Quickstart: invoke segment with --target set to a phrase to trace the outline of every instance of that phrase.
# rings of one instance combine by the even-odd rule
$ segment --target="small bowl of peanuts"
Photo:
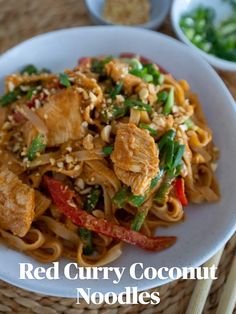
[[[90,15],[91,19],[95,24],[104,25],[126,25],[145,28],[148,29],[156,29],[162,24],[166,17],[170,8],[171,0],[107,0],[85,0],[85,3]]]

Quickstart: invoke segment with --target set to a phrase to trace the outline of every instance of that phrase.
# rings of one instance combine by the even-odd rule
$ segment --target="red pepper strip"
[[[122,58],[133,58],[137,55],[133,53],[121,53],[120,56]],[[140,57],[140,62],[143,64],[148,64],[153,63],[152,61],[145,57],[141,56]],[[168,73],[163,67],[156,63],[156,65],[157,65],[159,69],[162,74],[168,74]]]
[[[183,206],[184,206],[188,205],[188,201],[185,194],[185,189],[184,182],[183,178],[177,178],[175,181],[175,186],[177,197]]]
[[[154,251],[159,251],[169,247],[175,243],[177,237],[149,237],[140,233],[136,232],[112,222],[110,222],[105,219],[98,219],[93,216],[85,211],[77,207],[71,205],[75,193],[69,189],[69,188],[59,181],[44,175],[44,182],[50,193],[53,201],[58,208],[66,216],[71,219],[73,223],[86,228],[89,230],[120,240],[124,241],[130,244],[136,245],[144,249]]]
[[[78,61],[78,65],[82,65],[85,66],[91,62],[91,58],[89,57],[81,57]]]
[[[13,117],[15,122],[18,123],[22,123],[26,121],[26,119],[20,112],[16,111],[15,113],[14,111]]]

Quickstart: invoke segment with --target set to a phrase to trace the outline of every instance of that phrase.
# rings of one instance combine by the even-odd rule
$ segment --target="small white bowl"
[[[179,25],[179,22],[182,15],[201,5],[208,7],[213,7],[216,13],[216,22],[223,19],[233,13],[229,4],[221,0],[174,0],[172,5],[171,12],[171,17],[172,25],[178,38],[181,40],[193,49],[202,55],[211,65],[219,69],[223,70],[232,71],[236,71],[236,62],[233,62],[222,59],[215,56],[207,53],[197,47],[193,44],[191,42],[185,35]]]
[[[150,16],[150,20],[147,23],[135,25],[133,26],[149,29],[156,29],[162,24],[168,13],[171,1],[172,0],[150,0],[151,4]],[[88,10],[91,18],[94,23],[100,25],[115,25],[103,18],[103,12],[104,0],[85,0],[85,3]]]

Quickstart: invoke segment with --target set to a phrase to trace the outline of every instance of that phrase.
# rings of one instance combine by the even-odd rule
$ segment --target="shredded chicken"
[[[34,189],[30,188],[25,184],[12,172],[6,167],[2,166],[0,169],[0,227],[3,229],[10,230],[14,234],[22,238],[29,230],[34,217],[35,199],[35,194]]]
[[[125,184],[131,187],[132,193],[136,195],[144,194],[150,185],[151,181],[156,175],[158,172],[158,166],[159,162],[158,155],[158,151],[153,138],[149,134],[147,130],[141,129],[130,123],[128,124],[120,124],[118,128],[113,151],[111,158],[114,164],[114,170],[118,178]]]
[[[81,136],[81,126],[82,120],[80,110],[80,104],[81,96],[77,92],[72,89],[67,89],[60,91],[54,95],[50,96],[47,103],[43,104],[45,105],[34,112],[42,119],[46,126],[48,130],[47,141],[47,146],[51,147],[60,145],[70,140],[78,140]],[[31,123],[27,122],[25,128],[24,132],[26,136],[28,145],[30,144],[33,138],[35,138],[37,132],[35,128],[32,127]]]

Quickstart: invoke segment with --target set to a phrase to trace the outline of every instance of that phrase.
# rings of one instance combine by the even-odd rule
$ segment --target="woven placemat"
[[[113,314],[138,313],[147,314],[152,313],[175,314],[184,314],[196,282],[192,280],[179,280],[152,290],[160,291],[161,301],[160,305],[121,305],[117,304],[113,305],[93,305],[89,306],[85,303],[77,305],[74,299],[59,298],[44,296],[14,287],[0,280],[0,313],[26,313],[54,314],[58,313],[77,314],[95,314],[99,313],[104,314]],[[17,1],[13,0],[0,0],[0,53],[22,41],[38,34],[62,28],[86,25],[92,25],[82,0],[21,0]],[[213,284],[204,309],[204,314],[211,314],[215,313],[233,257],[236,252],[236,234],[226,246],[218,270],[218,278]],[[220,70],[219,75],[223,78],[235,99],[236,99],[236,73],[227,73]],[[160,31],[172,36],[174,35],[168,18],[160,30]]]

